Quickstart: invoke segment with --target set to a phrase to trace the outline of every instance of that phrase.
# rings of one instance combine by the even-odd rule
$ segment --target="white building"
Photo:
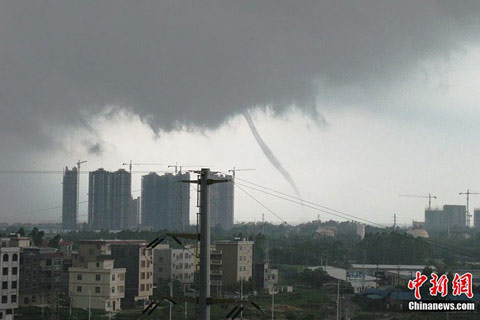
[[[14,309],[18,308],[18,299],[19,267],[20,247],[0,247],[0,257],[1,283],[0,315],[0,319],[13,320],[14,318]]]
[[[105,260],[101,261],[89,261],[87,267],[73,267],[69,268],[69,295],[72,300],[72,306],[75,308],[88,308],[90,304],[92,309],[98,309],[115,312],[121,309],[121,300],[125,295],[125,268],[113,268],[114,260]]]
[[[160,279],[165,280],[176,280],[183,284],[189,284],[194,282],[194,273],[195,269],[194,260],[194,250],[174,249],[164,246],[153,250],[154,272],[154,284],[158,284]]]

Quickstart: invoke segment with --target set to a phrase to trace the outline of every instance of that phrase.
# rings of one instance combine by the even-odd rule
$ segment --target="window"
[[[115,277],[116,279],[115,274],[112,274],[112,279],[111,277],[112,281],[115,281]]]
[[[7,295],[3,295],[2,298],[2,303],[6,304],[8,301],[8,296]]]
[[[8,281],[3,281],[2,284],[2,289],[8,289]]]
[[[96,281],[100,281],[101,279],[101,275],[97,274],[96,276],[95,274],[95,279]]]
[[[158,270],[159,272],[163,272],[163,268],[161,267],[159,267]]]
[[[2,274],[4,275],[8,275],[8,269],[9,268],[5,267],[4,266]]]
[[[115,287],[111,287],[111,293],[115,293]]]
[[[77,280],[81,281],[83,277],[82,278],[82,274],[77,274]]]
[[[13,254],[12,259],[14,261],[18,261],[18,254],[14,253],[16,254]]]
[[[124,287],[122,286],[118,286],[117,290],[119,290],[117,291],[123,293],[124,291]]]
[[[9,261],[9,257],[8,254],[4,254],[3,256],[3,260],[4,262],[8,262]]]
[[[11,295],[11,303],[16,303],[17,301],[17,295]]]
[[[18,268],[17,267],[13,267],[12,270],[12,275],[17,275],[18,273]]]
[[[97,269],[98,268],[100,267],[100,263],[98,261],[96,264]]]
[[[97,286],[95,288],[95,293],[100,293],[100,288],[101,287]]]
[[[145,279],[145,272],[142,272],[141,275],[141,279]]]
[[[82,292],[82,287],[81,286],[77,286],[77,292]]]
[[[6,312],[7,315],[9,315],[13,314],[13,310],[11,309],[7,309]]]
[[[46,264],[47,266],[51,266],[52,264],[52,259],[47,259]]]
[[[144,268],[145,266],[145,260],[142,260],[141,263],[141,267]]]
[[[141,287],[140,291],[145,291],[145,285],[143,284],[141,284],[141,285],[140,289]]]
[[[12,289],[16,289],[17,287],[17,281],[12,281],[11,283],[11,287]]]

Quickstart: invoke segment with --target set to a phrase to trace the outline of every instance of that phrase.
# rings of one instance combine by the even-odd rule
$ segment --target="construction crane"
[[[176,175],[178,171],[180,174],[182,171],[182,167],[207,167],[209,166],[201,165],[178,165],[177,161],[175,164],[169,165],[168,164],[168,168],[175,168],[175,173]]]
[[[253,168],[248,168],[236,169],[234,166],[233,169],[228,170],[228,172],[232,172],[232,179],[234,182],[235,176],[236,171],[253,171],[257,169]]]
[[[132,172],[132,166],[134,165],[138,166],[143,165],[148,165],[152,166],[157,165],[164,165],[166,164],[156,163],[132,163],[132,160],[131,160],[127,163],[122,163],[123,166],[128,165],[129,167],[130,175]]]
[[[437,197],[436,196],[429,193],[428,195],[398,195],[401,197],[407,197],[424,198],[428,198],[428,210],[431,210],[431,200],[433,199],[437,199]]]
[[[469,201],[470,195],[479,195],[480,193],[472,192],[468,189],[466,190],[468,191],[459,193],[459,195],[466,195],[466,216],[467,220],[466,223],[467,227],[470,227],[470,221],[471,215],[469,211]]]

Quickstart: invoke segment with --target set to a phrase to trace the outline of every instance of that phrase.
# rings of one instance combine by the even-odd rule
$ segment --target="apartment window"
[[[2,298],[2,303],[5,304],[8,302],[8,296],[7,295],[3,295]]]
[[[112,281],[115,281],[115,277],[116,279],[115,274],[112,274],[112,279],[111,277]]]
[[[123,293],[124,291],[124,287],[122,286],[118,286],[117,290],[119,291],[117,292]]]
[[[17,301],[17,295],[11,295],[11,303],[16,303]]]
[[[145,272],[142,272],[141,275],[141,279],[145,279]]]
[[[13,254],[12,259],[14,262],[17,261],[18,261],[18,254],[14,253],[16,254]]]
[[[179,275],[179,279],[183,279],[183,275],[180,273]]]
[[[97,274],[96,276],[95,274],[95,279],[96,281],[100,281],[101,279],[101,275]]]
[[[2,289],[8,289],[8,281],[3,281],[2,284]]]
[[[13,310],[11,309],[7,309],[6,312],[7,315],[9,315],[13,314]]]
[[[118,278],[121,280],[124,280],[124,274],[119,274]]]
[[[82,274],[77,274],[77,280],[80,281],[81,281],[83,277],[82,278]]]
[[[11,287],[12,289],[16,289],[17,287],[17,281],[12,281],[11,283]]]
[[[141,263],[141,267],[144,268],[145,268],[145,260],[142,260]]]
[[[115,287],[111,287],[111,293],[115,293]]]
[[[143,284],[141,284],[141,288],[140,291],[145,291],[145,285]]]
[[[17,275],[18,273],[18,268],[17,267],[13,267],[12,270],[12,275]]]
[[[150,267],[150,262],[151,261],[147,260],[147,268]]]
[[[98,261],[96,264],[97,269],[98,268],[100,267],[100,263]]]
[[[3,260],[4,262],[8,262],[9,261],[9,257],[8,254],[4,254],[3,256]]]
[[[81,286],[77,286],[77,292],[82,292],[82,287]]]
[[[101,287],[97,286],[95,288],[95,293],[100,293],[100,288]]]
[[[6,267],[3,268],[3,273],[1,274],[5,275],[8,275],[8,268]]]

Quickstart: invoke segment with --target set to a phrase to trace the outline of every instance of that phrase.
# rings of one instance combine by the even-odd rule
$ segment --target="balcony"
[[[211,275],[220,275],[218,276],[222,275],[222,270],[211,270]]]
[[[222,260],[211,260],[211,265],[222,265]]]

